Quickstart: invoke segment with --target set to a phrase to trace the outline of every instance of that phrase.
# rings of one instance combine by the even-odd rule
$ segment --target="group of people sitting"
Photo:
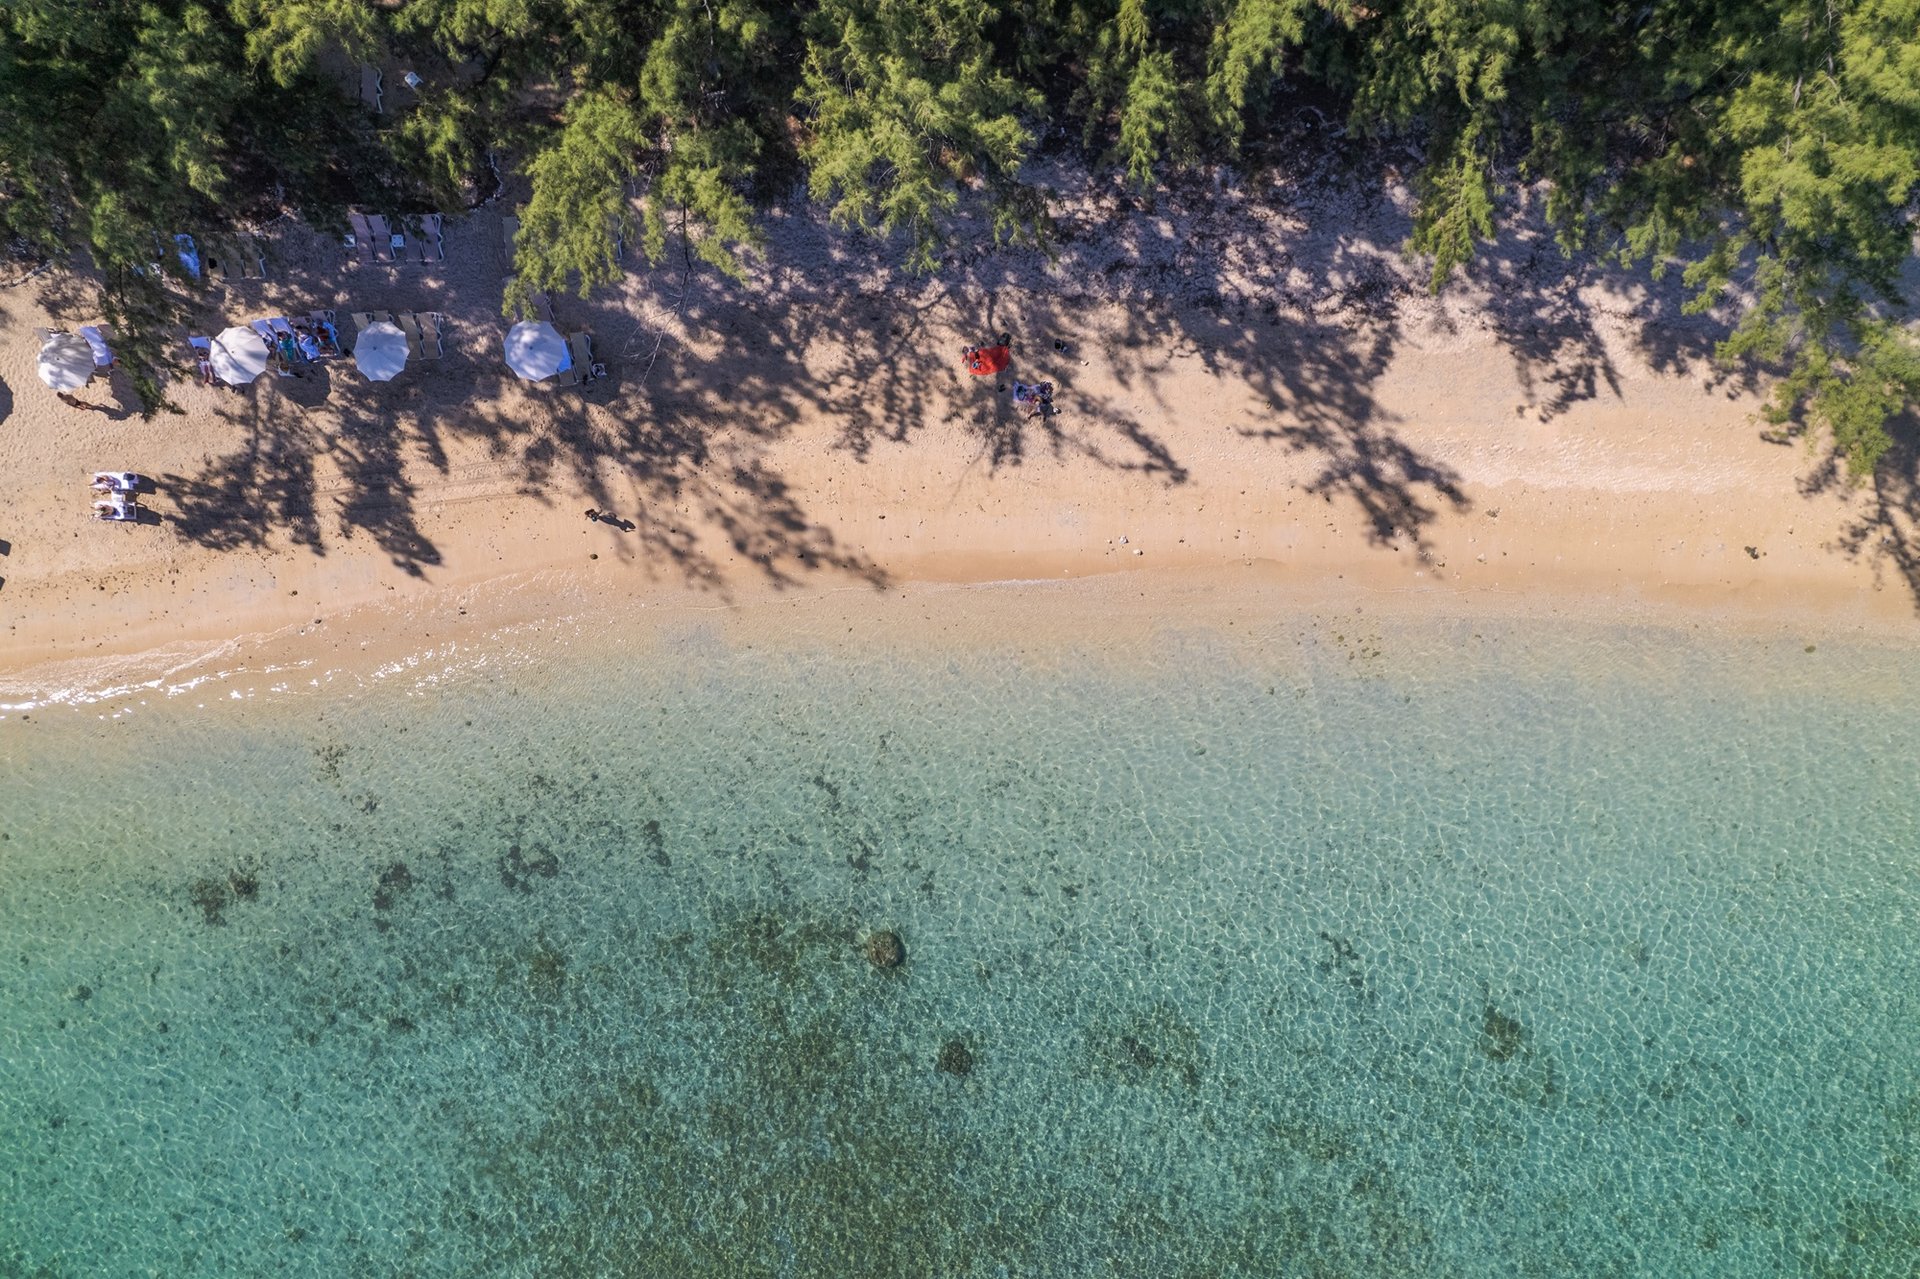
[[[318,315],[305,319],[289,321],[284,318],[255,323],[252,327],[261,332],[281,376],[301,376],[301,366],[338,356],[342,353],[336,329],[330,321]]]
[[[303,366],[343,354],[337,329],[327,314],[316,313],[306,318],[289,320],[285,317],[253,321],[248,326],[258,334],[267,348],[270,366],[281,376],[301,377]],[[210,347],[197,347],[198,372],[203,385],[216,385],[219,379],[212,363]]]
[[[1043,420],[1053,412],[1052,398],[1054,389],[1053,384],[1049,382],[1030,384],[1014,381],[1012,389],[1012,396],[1014,405],[1028,409],[1028,417],[1040,416]]]
[[[969,374],[978,377],[996,376],[1008,369],[1012,360],[1012,340],[1010,334],[1001,333],[992,344],[966,347],[963,351],[963,363]],[[1052,398],[1055,386],[1049,382],[1030,384],[1014,380],[1011,387],[1014,405],[1027,409],[1029,418],[1039,416],[1044,420],[1054,412]],[[1055,351],[1064,351],[1064,343],[1055,341]]]

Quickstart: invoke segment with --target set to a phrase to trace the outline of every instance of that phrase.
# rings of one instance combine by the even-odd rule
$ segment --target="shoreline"
[[[570,651],[614,649],[642,658],[657,644],[695,634],[729,645],[935,658],[941,652],[994,649],[1034,660],[1092,649],[1113,655],[1152,647],[1174,633],[1199,632],[1233,643],[1258,644],[1266,637],[1381,627],[1546,626],[1591,630],[1642,629],[1685,643],[1711,637],[1817,647],[1835,643],[1901,652],[1920,646],[1913,628],[1882,619],[1752,608],[1735,599],[1710,608],[1693,601],[1399,585],[1363,579],[1303,582],[1269,563],[1206,569],[1141,568],[1077,577],[918,581],[877,590],[861,585],[781,592],[761,589],[725,602],[691,591],[610,598],[594,571],[550,569],[467,587],[424,591],[403,600],[368,602],[324,620],[144,650],[54,661],[0,672],[0,723],[60,707],[114,718],[132,708],[179,698],[249,700],[261,695],[364,694],[395,680],[421,691],[445,679],[564,660]]]

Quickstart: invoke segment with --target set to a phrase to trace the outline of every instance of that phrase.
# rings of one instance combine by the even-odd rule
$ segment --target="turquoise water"
[[[901,653],[735,645],[690,622],[632,656],[583,654],[341,696],[160,699],[128,716],[50,709],[0,724],[0,1275],[1910,1276],[1920,1272],[1920,690],[1908,653],[1636,631],[1281,622],[1251,640],[1177,628],[1144,645]],[[905,962],[879,969],[866,954],[876,930],[898,934]]]

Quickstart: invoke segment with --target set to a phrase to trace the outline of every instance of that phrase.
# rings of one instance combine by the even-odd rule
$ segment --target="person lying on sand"
[[[1012,396],[1014,403],[1029,410],[1028,416],[1040,415],[1044,418],[1051,413],[1053,388],[1052,383],[1027,384],[1016,381],[1013,385]]]

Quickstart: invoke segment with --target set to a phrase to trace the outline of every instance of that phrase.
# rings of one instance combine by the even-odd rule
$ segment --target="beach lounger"
[[[354,328],[354,341],[357,343],[360,334],[364,332],[371,324],[378,322],[394,323],[394,318],[391,313],[380,311],[350,313]]]
[[[93,502],[93,514],[96,519],[137,523],[139,519],[140,509],[132,495],[125,493],[115,493],[112,497]]]
[[[267,320],[275,335],[275,351],[281,350],[278,339],[283,336],[293,338],[293,344],[298,360],[303,363],[310,363],[326,358],[326,352],[316,340],[314,344],[316,349],[311,353],[302,347],[300,342],[301,332],[305,326],[304,322],[294,322],[285,317],[275,317]]]
[[[230,283],[234,278],[247,279],[263,279],[266,275],[266,263],[259,242],[250,236],[221,237],[210,242],[204,261],[208,272],[221,281]]]
[[[379,215],[368,215],[366,219],[369,229],[371,251],[376,261],[387,263],[394,261],[393,235],[384,217]]]
[[[335,355],[344,354],[339,338],[335,312],[331,310],[320,310],[307,313],[306,322],[330,354]]]
[[[212,352],[212,343],[210,338],[204,335],[190,334],[188,338],[189,345],[193,352],[193,360],[198,375],[204,382],[209,370],[198,367],[207,363],[209,369]],[[224,385],[223,381],[214,374],[212,383]]]
[[[378,69],[368,64],[362,64],[360,75],[360,96],[375,114],[384,114],[383,74]]]
[[[262,319],[248,322],[248,327],[260,336],[265,344],[269,353],[269,364],[278,376],[291,377],[296,375],[281,354],[281,349],[274,321]]]
[[[569,334],[568,345],[572,361],[572,369],[576,371],[581,382],[590,382],[602,374],[603,370],[593,362],[592,356],[591,333],[585,329]]]
[[[417,361],[423,358],[423,336],[416,317],[413,313],[398,313],[393,321],[405,335],[407,340],[410,360]]]
[[[444,354],[442,332],[445,322],[444,313],[419,313],[415,317],[421,329],[423,357],[429,359],[441,359]]]
[[[374,261],[373,233],[364,214],[349,211],[348,216],[350,231],[343,239],[344,246],[348,249],[351,261],[364,264]]]
[[[396,244],[396,257],[415,263],[424,264],[445,260],[442,242],[441,219],[439,214],[427,214],[418,219],[418,228],[406,238],[403,245]]]

